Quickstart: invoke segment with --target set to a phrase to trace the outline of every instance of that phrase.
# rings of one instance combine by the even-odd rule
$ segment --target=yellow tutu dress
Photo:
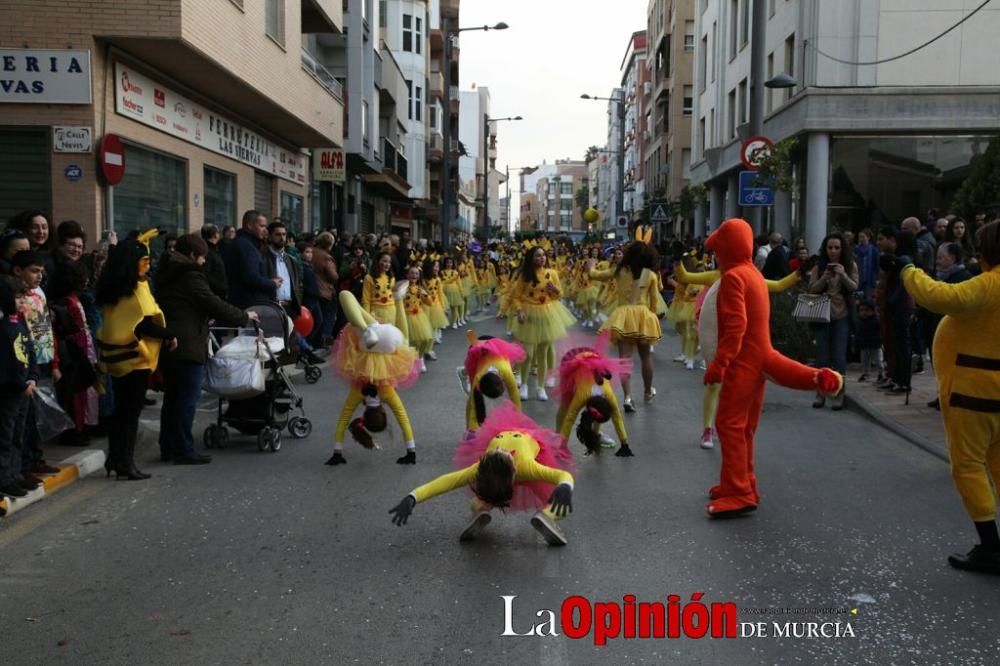
[[[455,269],[443,269],[440,272],[443,289],[445,296],[447,302],[441,305],[453,308],[460,308],[464,303],[464,297],[462,293],[461,279],[458,273]]]
[[[696,299],[698,294],[703,287],[696,285],[690,285],[677,281],[674,298],[669,307],[667,313],[669,320],[675,324],[680,324],[695,321]]]
[[[336,372],[347,381],[354,383],[369,383],[379,386],[405,386],[411,384],[419,375],[418,355],[415,349],[402,343],[391,353],[378,353],[366,350],[355,327],[347,324],[342,330],[337,339],[331,355],[331,362]]]
[[[556,269],[545,268],[536,273],[537,284],[528,283],[519,277],[512,285],[510,327],[516,339],[524,344],[535,345],[551,343],[567,334],[567,330],[576,320],[561,301],[562,290]],[[522,323],[516,314],[519,309],[525,313],[525,319]],[[549,284],[556,290],[553,294],[548,288]]]
[[[430,303],[426,310],[430,325],[433,330],[441,329],[449,326],[449,321],[445,310],[443,289],[440,277],[432,277],[423,280],[422,285],[429,295]]]
[[[364,279],[362,295],[362,307],[381,323],[395,324],[396,314],[393,293],[393,289],[395,285],[395,278],[386,274],[381,275],[377,278],[373,278],[371,274],[367,274]]]
[[[599,330],[610,331],[613,342],[631,342],[641,344],[653,344],[659,340],[662,334],[660,324],[656,314],[658,288],[659,282],[656,274],[644,268],[637,281],[628,268],[623,268],[616,276],[614,271],[610,269],[604,271],[592,270],[589,277],[598,280],[612,280],[616,285],[617,303],[614,309]]]
[[[412,285],[404,298],[404,310],[407,322],[409,342],[413,346],[418,348],[420,344],[433,340],[434,334],[430,322],[427,311],[431,298],[429,292],[417,285]]]

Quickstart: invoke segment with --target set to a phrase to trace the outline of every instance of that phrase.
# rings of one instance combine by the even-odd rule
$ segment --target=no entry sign
[[[765,136],[758,135],[748,138],[742,145],[740,153],[740,158],[743,165],[750,170],[756,171],[763,160],[770,155],[773,149],[773,142]]]
[[[120,183],[125,174],[125,157],[124,146],[120,138],[114,134],[105,134],[101,141],[98,157],[101,171],[107,184],[114,186]]]

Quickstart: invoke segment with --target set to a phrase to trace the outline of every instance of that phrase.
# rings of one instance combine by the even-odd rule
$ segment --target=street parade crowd
[[[610,453],[619,458],[642,457],[643,443],[628,438],[628,416],[657,398],[653,358],[665,325],[676,329],[680,342],[677,371],[704,373],[702,437],[690,445],[721,449],[720,479],[708,491],[707,515],[714,520],[749,515],[759,507],[754,440],[767,381],[816,394],[812,407],[843,410],[849,359],[861,361],[860,381],[875,381],[887,392],[909,395],[912,374],[933,363],[955,486],[980,540],[971,551],[948,558],[953,567],[1000,574],[1000,541],[995,520],[1000,467],[1000,220],[947,217],[906,218],[898,227],[829,234],[818,249],[774,235],[755,239],[750,225],[739,219],[724,220],[706,239],[665,239],[654,245],[651,230],[640,226],[626,242],[539,235],[487,243],[439,244],[396,235],[309,233],[295,239],[283,222],[248,210],[238,228],[207,225],[197,233],[161,235],[154,229],[90,241],[77,222],[52,223],[42,211],[26,211],[8,222],[0,241],[0,308],[3,330],[0,370],[0,493],[16,502],[60,470],[44,459],[47,441],[79,446],[107,437],[106,476],[129,480],[149,479],[135,464],[141,412],[162,394],[159,452],[164,463],[204,465],[212,458],[196,448],[192,430],[216,328],[238,330],[260,326],[261,306],[276,307],[289,322],[286,344],[293,365],[329,366],[348,387],[327,464],[347,473],[352,441],[370,450],[393,416],[404,438],[399,465],[415,464],[422,414],[411,420],[404,403],[405,389],[419,383],[441,344],[462,344],[466,357],[457,377],[465,394],[465,432],[455,434],[454,470],[413,489],[389,512],[395,525],[405,525],[420,503],[455,489],[469,489],[473,513],[460,538],[474,540],[498,509],[529,511],[531,524],[552,546],[568,543],[560,523],[573,508],[574,456]],[[525,400],[556,402],[554,423],[538,423],[520,410]],[[476,335],[470,319],[488,313],[503,322],[504,335]],[[808,340],[809,351],[774,348],[779,332],[798,331]]]

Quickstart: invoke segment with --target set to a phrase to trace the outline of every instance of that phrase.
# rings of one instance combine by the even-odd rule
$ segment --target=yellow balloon
[[[600,212],[593,208],[588,208],[583,214],[583,218],[585,222],[589,223],[593,223],[597,222],[600,218]]]

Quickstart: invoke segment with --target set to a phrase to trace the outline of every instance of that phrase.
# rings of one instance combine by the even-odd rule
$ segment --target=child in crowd
[[[23,433],[30,403],[38,378],[34,352],[28,339],[29,333],[26,325],[18,314],[14,290],[8,281],[0,280],[0,494],[15,498],[25,496],[27,491],[37,487],[39,481],[31,475],[23,475],[22,456]],[[5,514],[0,508],[0,516]]]
[[[864,299],[859,305],[859,316],[856,326],[855,336],[861,357],[862,373],[858,381],[863,382],[869,378],[869,371],[874,363],[877,370],[877,381],[883,381],[881,338],[879,321],[875,310],[874,303],[868,299]]]
[[[28,328],[28,338],[33,349],[38,369],[39,383],[49,380],[57,383],[61,378],[54,332],[45,294],[41,287],[45,272],[43,257],[35,251],[18,252],[11,260],[12,271],[15,279],[17,309]],[[55,474],[60,470],[45,463],[40,445],[33,402],[29,402],[24,438],[24,454],[21,461],[23,474]]]

